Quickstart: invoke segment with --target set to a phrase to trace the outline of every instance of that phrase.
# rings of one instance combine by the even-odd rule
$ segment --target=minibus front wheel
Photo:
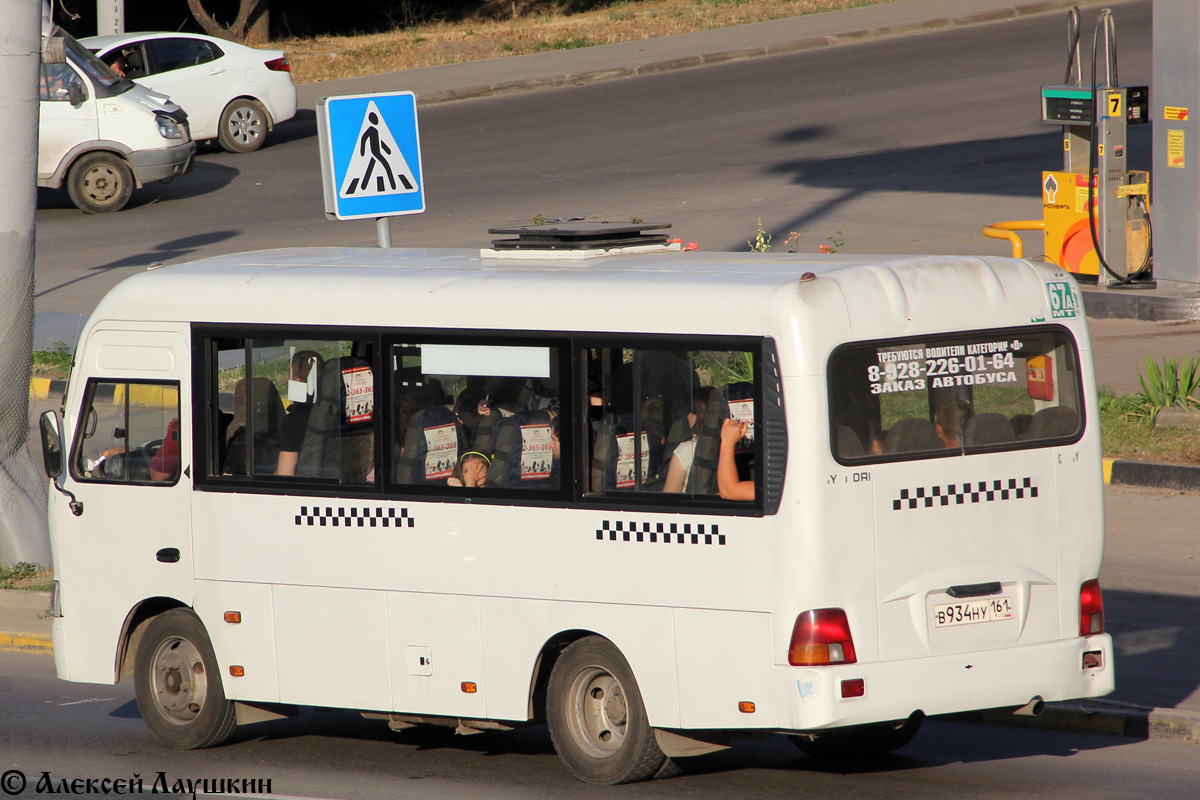
[[[150,621],[139,643],[135,659],[135,695],[141,715],[154,736],[165,745],[177,749],[194,749],[215,746],[227,740],[237,727],[235,705],[225,697],[214,652],[202,623],[190,609],[175,608],[161,614]]]
[[[71,166],[67,180],[68,193],[73,203],[83,212],[89,214],[115,212],[124,207],[130,198],[134,185],[132,172],[121,157],[107,152],[95,152],[83,156]]]
[[[553,743],[561,761],[579,780],[596,785],[609,785],[639,781],[655,776],[667,761],[649,724],[642,699],[629,664],[617,648],[608,640],[598,636],[588,636],[569,645],[554,664],[547,688],[547,722]]]

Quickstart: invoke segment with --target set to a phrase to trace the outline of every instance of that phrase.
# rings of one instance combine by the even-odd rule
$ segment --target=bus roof
[[[471,249],[287,248],[226,255],[148,271],[124,280],[100,302],[91,320],[125,320],[351,326],[395,326],[462,329],[610,331],[758,335],[777,333],[787,320],[802,315],[841,340],[1039,322],[1049,318],[1046,282],[1071,279],[1054,265],[1000,257],[820,255],[781,253],[662,252],[588,258],[488,258]]]

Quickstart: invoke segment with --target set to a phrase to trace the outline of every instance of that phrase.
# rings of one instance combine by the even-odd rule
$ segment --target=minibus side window
[[[449,487],[468,492],[481,489],[518,490],[558,490],[562,482],[562,458],[559,347],[543,346],[456,344],[405,342],[393,346],[391,356],[395,422],[392,449],[395,482],[404,487]]]
[[[830,362],[831,443],[835,457],[844,463],[947,456],[1063,443],[1081,435],[1083,420],[1078,360],[1073,341],[1060,328],[959,334],[853,345],[837,351]]]
[[[739,494],[725,493],[726,499],[754,499],[754,440],[760,421],[756,420],[755,357],[751,352],[734,350],[679,350],[593,347],[585,354],[588,365],[589,460],[588,485],[591,493],[658,493],[716,499],[719,495],[722,428],[728,419],[745,424],[744,436],[735,437],[729,457],[730,484]]]
[[[55,64],[43,64],[41,69],[40,88],[40,101],[65,102],[70,101],[70,90],[72,86],[78,87],[78,97],[86,99],[88,94],[83,80],[68,63],[59,63]]]
[[[169,485],[177,482],[180,473],[181,445],[179,390],[178,384],[149,383],[94,380],[89,383],[78,426],[71,467],[73,477],[80,481]]]
[[[372,363],[362,356],[362,343],[347,340],[285,338],[221,339],[216,346],[213,386],[216,392],[211,428],[215,437],[209,449],[213,456],[212,474],[229,477],[334,480],[343,484],[366,484],[374,482],[375,381]]]

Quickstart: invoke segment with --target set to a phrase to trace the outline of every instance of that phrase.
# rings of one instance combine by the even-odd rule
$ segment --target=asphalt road
[[[845,239],[845,252],[1008,253],[1006,244],[981,238],[978,228],[992,221],[1040,217],[1039,172],[1060,166],[1059,129],[1039,123],[1039,86],[1061,80],[1065,67],[1065,17],[1053,14],[640,77],[423,108],[420,117],[428,212],[392,221],[395,245],[484,245],[488,227],[542,215],[621,219],[630,216],[673,222],[675,233],[707,250],[743,250],[760,216],[780,248],[789,230],[802,232],[801,249],[813,253],[832,236]],[[330,222],[323,219],[314,114],[305,110],[278,128],[273,143],[253,155],[202,152],[193,175],[137,191],[129,208],[114,215],[83,216],[58,194],[42,191],[38,216],[37,310],[86,314],[117,280],[147,266],[221,253],[283,245],[375,244],[374,222]],[[1150,82],[1150,2],[1116,4],[1121,82]],[[1149,125],[1131,129],[1131,167],[1149,166]],[[1083,31],[1091,32],[1096,9],[1085,9]]]
[[[419,729],[394,734],[383,725],[348,713],[308,712],[298,719],[243,728],[231,744],[207,751],[168,751],[153,740],[138,717],[130,688],[67,684],[54,680],[49,656],[1,652],[0,683],[4,724],[0,737],[0,771],[19,770],[28,780],[25,796],[30,798],[43,771],[55,779],[127,779],[139,774],[148,789],[161,770],[172,785],[176,779],[270,779],[272,795],[375,800],[382,798],[558,798],[563,797],[748,798],[909,798],[959,800],[964,797],[1062,800],[1145,797],[1194,797],[1200,786],[1200,746],[1182,743],[1027,730],[942,721],[930,721],[910,746],[888,757],[837,766],[820,764],[802,755],[782,737],[741,743],[730,751],[687,760],[681,777],[624,787],[588,788],[571,777],[557,761],[544,726],[458,738],[447,731]]]

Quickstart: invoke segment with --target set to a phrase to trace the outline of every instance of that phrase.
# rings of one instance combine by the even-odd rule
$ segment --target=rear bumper
[[[906,718],[918,710],[928,715],[1024,705],[1036,696],[1052,701],[1107,695],[1115,689],[1112,644],[1108,633],[1094,636],[986,651],[820,668],[776,667],[775,691],[779,710],[778,727],[782,730],[814,730]],[[846,699],[841,698],[841,681],[862,678],[865,683],[865,696]],[[1102,667],[1083,670],[1083,653],[1100,652]]]
[[[130,153],[127,158],[136,175],[139,185],[172,178],[185,174],[191,170],[195,151],[195,142],[189,141],[163,148],[151,150],[137,150]]]

